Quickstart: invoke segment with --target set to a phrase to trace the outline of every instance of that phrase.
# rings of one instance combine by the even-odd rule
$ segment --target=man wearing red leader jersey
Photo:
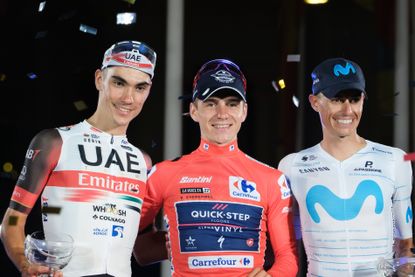
[[[124,277],[131,276],[130,260],[137,232],[147,176],[147,169],[151,167],[151,159],[127,141],[126,132],[129,124],[141,111],[150,91],[156,60],[156,53],[144,43],[133,41],[124,41],[112,45],[105,53],[101,69],[95,71],[95,84],[99,94],[97,109],[91,117],[75,125],[41,131],[33,139],[27,151],[24,165],[12,195],[10,204],[4,216],[1,231],[1,237],[8,255],[23,276],[38,276],[49,272],[48,267],[29,263],[24,254],[25,225],[27,217],[40,195],[43,212],[42,221],[46,239],[53,233],[66,233],[72,236],[75,246],[72,258],[67,266],[60,272],[56,272],[53,276],[111,276]],[[49,213],[44,211],[53,209],[61,211],[58,213]]]
[[[191,153],[173,161],[165,161],[157,164],[152,168],[147,184],[147,191],[143,206],[140,230],[146,229],[153,221],[159,210],[163,207],[165,223],[167,224],[172,276],[256,276],[281,276],[286,277],[295,276],[297,271],[297,262],[291,218],[291,193],[281,172],[259,162],[245,154],[238,148],[237,135],[247,115],[246,90],[246,80],[238,66],[229,60],[213,60],[203,65],[194,79],[192,103],[190,105],[190,117],[200,125],[201,138],[200,147]],[[134,254],[140,265],[155,261],[151,249],[161,249],[164,237],[157,233],[144,233],[137,237]],[[267,234],[271,241],[275,257],[275,264],[266,272],[263,268]],[[159,251],[160,258],[166,258],[166,251]]]

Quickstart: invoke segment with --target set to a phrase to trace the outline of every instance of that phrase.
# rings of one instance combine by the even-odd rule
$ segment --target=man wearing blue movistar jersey
[[[377,276],[376,267],[379,258],[391,258],[411,255],[412,242],[412,206],[411,202],[412,180],[412,169],[410,163],[404,161],[404,151],[367,140],[357,134],[357,128],[362,115],[364,101],[366,97],[364,76],[362,70],[355,62],[340,57],[323,61],[312,72],[312,93],[309,97],[309,102],[314,110],[319,113],[323,135],[322,141],[313,147],[289,155],[282,159],[278,168],[285,173],[298,204],[299,212],[297,236],[303,240],[308,262],[307,276]]]

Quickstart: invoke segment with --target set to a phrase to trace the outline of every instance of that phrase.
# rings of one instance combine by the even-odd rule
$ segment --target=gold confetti
[[[88,108],[86,104],[83,100],[78,100],[80,101],[76,101],[73,103],[75,107],[78,111],[82,111],[87,109]]]
[[[13,166],[12,163],[8,162],[7,162],[3,164],[3,171],[7,173],[11,172],[13,170]]]

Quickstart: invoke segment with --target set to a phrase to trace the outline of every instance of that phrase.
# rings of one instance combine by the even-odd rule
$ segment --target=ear
[[[318,97],[316,95],[310,94],[308,98],[311,106],[316,112],[319,112],[319,110]]]
[[[196,101],[198,101],[199,100],[195,100],[195,102],[192,102],[190,103],[189,108],[189,113],[191,117],[194,120],[192,121],[198,122],[197,108],[197,104]]]
[[[248,106],[246,102],[243,102],[243,118],[241,122],[244,122],[246,120],[248,111]]]
[[[96,88],[98,91],[102,91],[103,87],[103,71],[99,69],[98,68],[95,72],[95,84]]]

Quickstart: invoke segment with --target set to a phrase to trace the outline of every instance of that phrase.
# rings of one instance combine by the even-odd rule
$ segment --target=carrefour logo
[[[341,221],[351,220],[358,216],[363,205],[367,198],[373,197],[375,201],[375,213],[379,214],[383,211],[384,203],[381,189],[377,183],[371,180],[363,180],[357,187],[355,192],[352,197],[345,199],[339,197],[326,187],[322,185],[317,185],[311,188],[307,194],[306,199],[306,203],[307,209],[313,221],[319,223],[321,219],[315,207],[318,203],[333,219]],[[349,207],[346,209],[343,207]]]
[[[335,76],[339,77],[341,73],[341,75],[348,75],[350,74],[350,70],[354,75],[356,72],[356,70],[352,64],[348,63],[347,62],[345,67],[341,66],[343,65],[337,64],[335,65],[333,69],[333,72]]]
[[[244,179],[240,177],[233,176],[229,176],[229,186],[230,196],[234,198],[247,199],[248,199],[260,202],[261,198],[259,193],[256,189],[256,184],[253,182]]]
[[[188,262],[189,268],[194,269],[222,268],[253,268],[254,261],[253,256],[246,256],[237,255],[233,256],[212,256],[190,257],[188,258]]]

